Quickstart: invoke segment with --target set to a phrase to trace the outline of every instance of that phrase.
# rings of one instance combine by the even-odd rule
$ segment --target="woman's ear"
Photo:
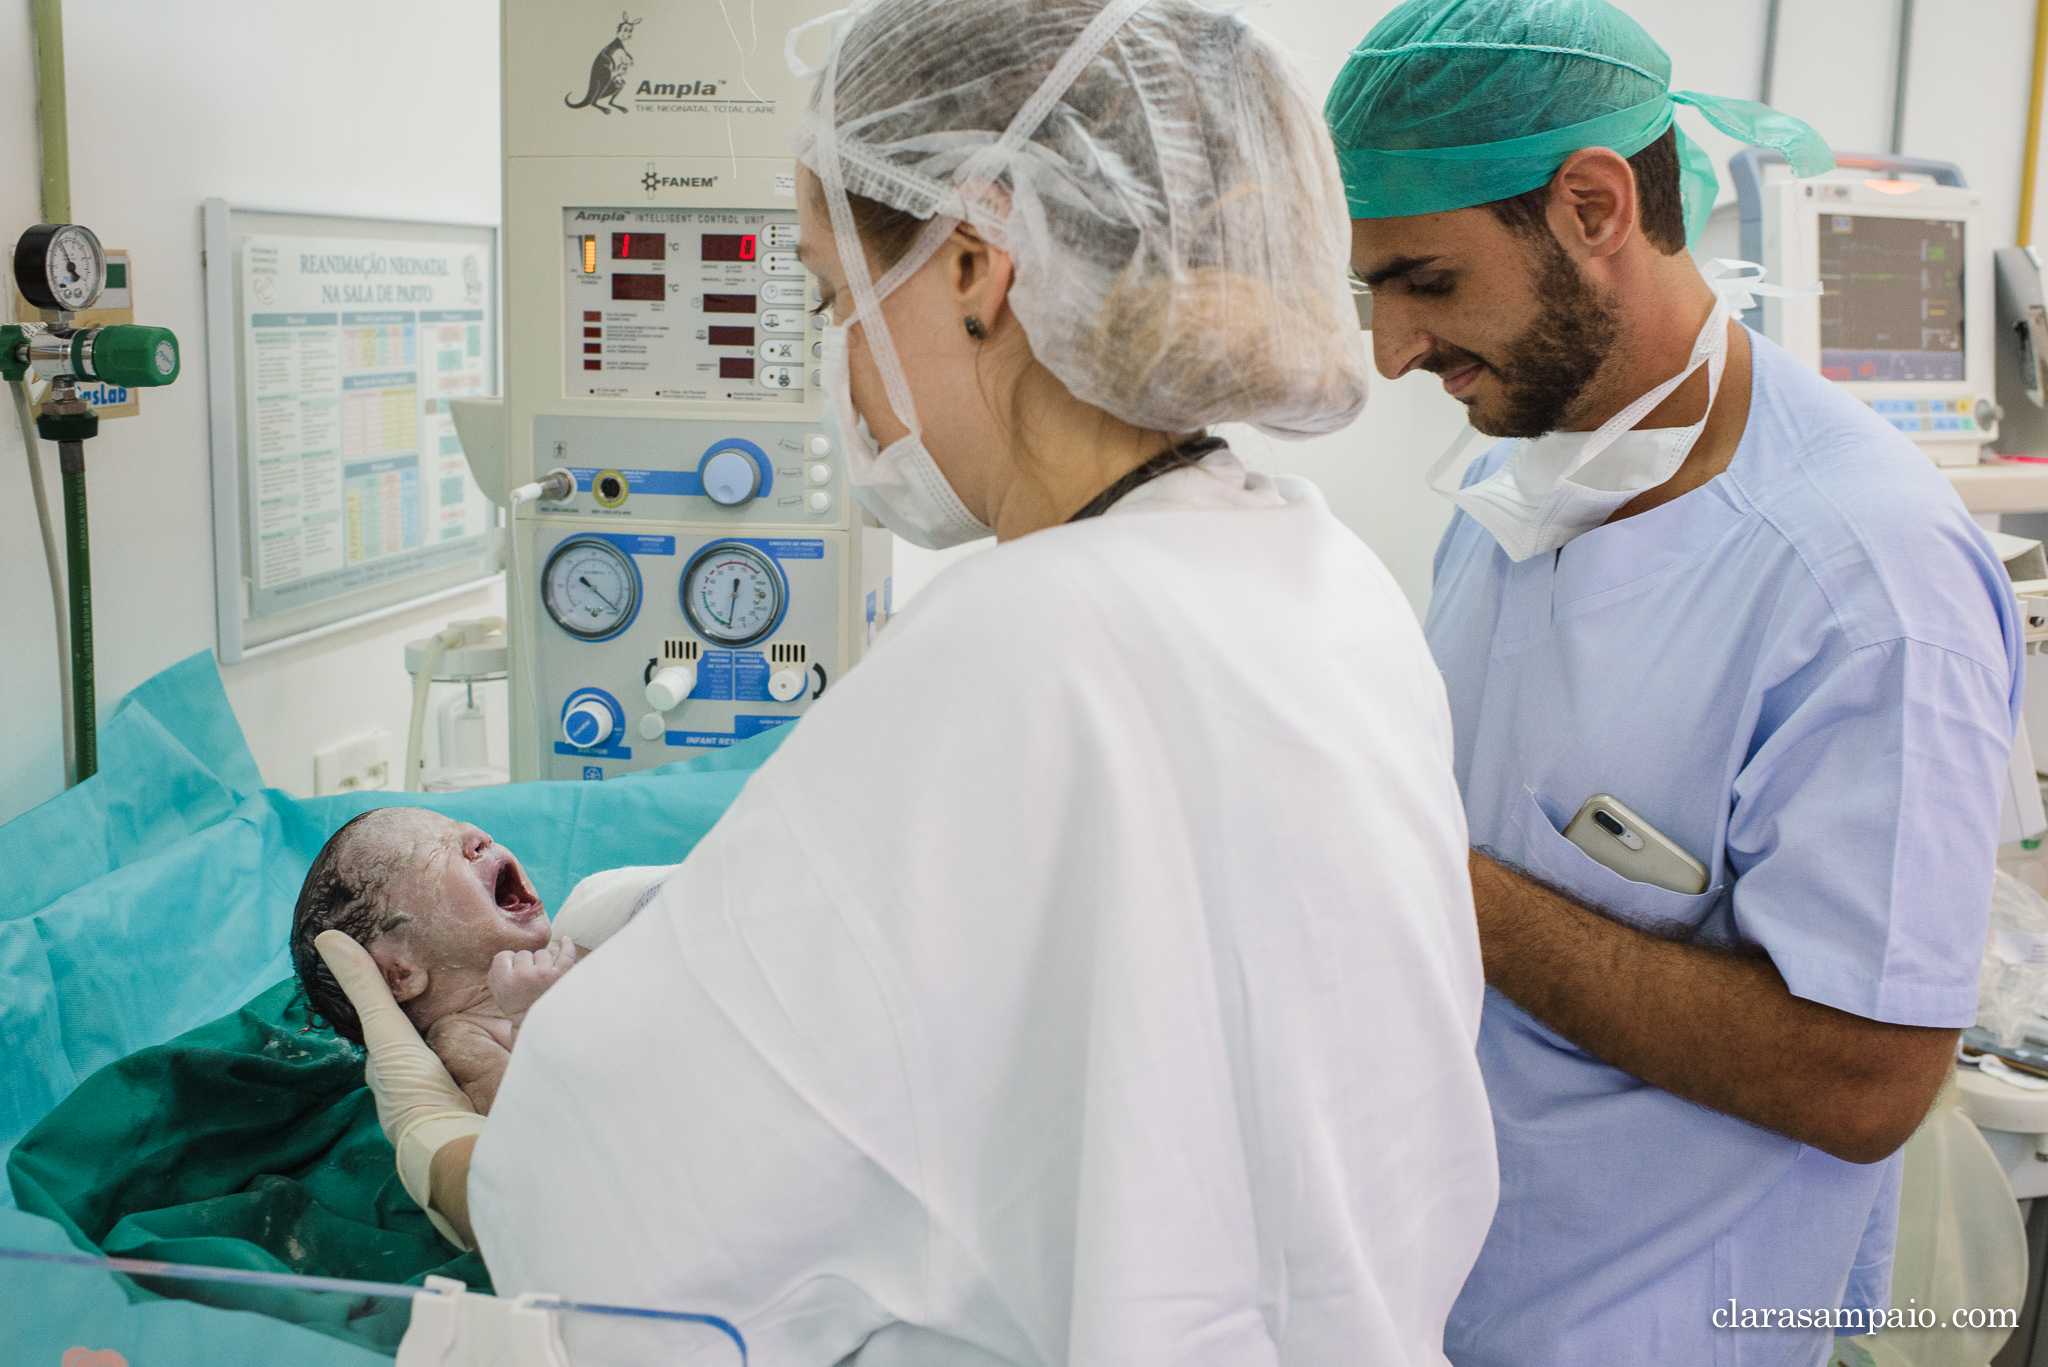
[[[955,228],[948,248],[955,255],[953,276],[956,304],[963,317],[977,317],[986,332],[993,332],[1002,316],[1014,278],[1014,263],[1007,252],[990,244],[972,227],[963,223]]]

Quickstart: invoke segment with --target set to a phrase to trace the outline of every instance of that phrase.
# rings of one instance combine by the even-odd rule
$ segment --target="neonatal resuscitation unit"
[[[502,504],[508,487],[566,470],[566,478],[513,513],[508,562],[512,778],[599,779],[704,753],[794,720],[858,660],[891,607],[890,537],[850,499],[843,453],[821,418],[817,289],[799,263],[795,162],[787,146],[809,93],[783,61],[783,33],[827,6],[776,7],[772,19],[712,0],[675,0],[627,12],[586,0],[510,0],[503,6],[505,399],[456,406],[457,424],[481,483]]]

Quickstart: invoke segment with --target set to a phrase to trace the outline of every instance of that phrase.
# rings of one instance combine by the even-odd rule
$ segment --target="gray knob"
[[[738,506],[753,498],[759,489],[759,471],[754,461],[745,452],[730,449],[715,452],[702,467],[702,483],[705,494],[714,502],[723,506]]]
[[[1987,431],[2004,417],[2003,408],[1987,398],[1979,397],[1974,404],[1973,416],[1975,423],[1979,430]]]

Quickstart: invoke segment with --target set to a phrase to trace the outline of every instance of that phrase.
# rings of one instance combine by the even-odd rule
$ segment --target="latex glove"
[[[480,1133],[485,1122],[435,1053],[428,1047],[392,996],[371,954],[348,936],[332,929],[316,937],[315,946],[359,1016],[367,1055],[365,1078],[375,1097],[379,1121],[396,1154],[397,1172],[406,1191],[426,1212],[437,1230],[466,1252],[472,1245],[429,1204],[431,1166],[434,1154],[448,1142]]]
[[[551,936],[556,943],[569,938],[585,949],[595,949],[626,924],[652,894],[654,890],[678,865],[662,866],[629,866],[597,872],[581,880],[572,890],[553,919]]]

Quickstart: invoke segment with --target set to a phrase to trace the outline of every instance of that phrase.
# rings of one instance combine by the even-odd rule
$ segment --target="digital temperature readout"
[[[701,238],[701,260],[707,262],[751,262],[757,259],[757,236],[753,234],[716,234],[706,233]]]
[[[664,234],[640,232],[636,233],[612,233],[612,258],[618,260],[664,260],[666,253],[666,239]]]

